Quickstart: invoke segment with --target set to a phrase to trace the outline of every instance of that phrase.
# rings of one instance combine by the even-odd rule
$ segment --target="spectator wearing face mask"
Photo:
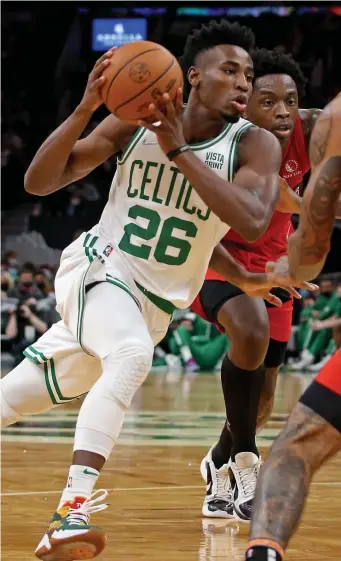
[[[34,281],[34,274],[32,270],[28,269],[22,269],[19,275],[18,281],[16,285],[8,291],[8,296],[12,298],[17,298],[20,303],[32,297],[37,300],[43,299],[43,295],[36,285]]]
[[[37,271],[34,277],[34,281],[37,287],[42,293],[44,298],[46,298],[51,294],[49,293],[53,293],[53,288],[50,283],[43,271]]]
[[[61,319],[59,315],[56,311],[56,301],[51,272],[45,269],[45,271],[41,270],[35,273],[35,282],[38,288],[43,294],[43,299],[38,302],[37,308],[39,311],[43,311],[49,313],[48,322],[50,326]],[[48,273],[51,278],[51,282],[48,277]]]
[[[7,271],[11,276],[13,280],[16,280],[18,276],[19,267],[18,266],[18,260],[17,255],[15,251],[8,251],[5,255],[3,259],[4,266],[5,266]]]

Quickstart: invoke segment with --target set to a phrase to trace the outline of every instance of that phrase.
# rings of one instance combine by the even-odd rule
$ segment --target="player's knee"
[[[252,370],[258,368],[263,362],[267,351],[268,341],[268,325],[260,323],[256,326],[246,324],[235,326],[234,330],[230,337],[231,345],[231,350],[234,356],[238,356],[238,363],[240,367]]]
[[[244,348],[245,348],[254,353],[264,353],[264,351],[267,347],[267,329],[260,325],[255,329],[250,328],[247,326],[245,327],[243,335],[241,338]]]
[[[4,428],[17,422],[21,419],[21,415],[14,410],[10,405],[6,399],[2,389],[0,386],[0,397],[1,419],[1,428]]]
[[[113,398],[120,402],[124,407],[128,408],[135,393],[145,380],[151,368],[154,349],[152,341],[143,341],[145,342],[131,340],[126,342],[124,346],[114,352],[109,354],[103,361],[103,377],[105,377],[107,388]]]

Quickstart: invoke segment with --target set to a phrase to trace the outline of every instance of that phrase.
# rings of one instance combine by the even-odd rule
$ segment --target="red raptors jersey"
[[[244,266],[247,270],[257,272],[264,272],[267,261],[275,261],[280,257],[287,254],[287,241],[288,237],[293,230],[291,219],[292,214],[275,211],[273,215],[267,230],[261,237],[254,242],[249,243],[231,228],[222,241],[226,248],[237,261]],[[303,131],[301,118],[298,115],[293,131],[286,149],[283,155],[280,176],[284,178],[290,187],[294,190],[302,183],[304,175],[310,170],[310,164]],[[222,277],[210,269],[207,270],[206,279],[224,280]]]

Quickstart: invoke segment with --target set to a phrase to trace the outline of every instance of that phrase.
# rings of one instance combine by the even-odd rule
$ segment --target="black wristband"
[[[169,151],[166,155],[169,160],[172,161],[175,156],[177,156],[177,155],[187,151],[190,150],[190,147],[186,144],[183,145],[173,150]]]

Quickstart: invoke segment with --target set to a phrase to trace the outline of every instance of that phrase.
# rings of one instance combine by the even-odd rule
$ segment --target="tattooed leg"
[[[267,460],[262,467],[258,481],[253,510],[251,530],[251,541],[264,538],[276,542],[285,550],[291,537],[296,530],[303,511],[311,480],[314,474],[325,461],[341,449],[341,434],[321,417],[302,403],[298,403],[290,417],[286,427],[275,442]]]

